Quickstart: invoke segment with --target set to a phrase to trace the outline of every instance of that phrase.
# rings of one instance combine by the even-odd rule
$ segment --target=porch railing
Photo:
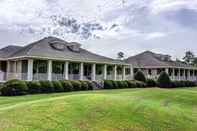
[[[46,73],[35,73],[37,74],[33,74],[33,80],[47,80],[48,78],[48,74]]]
[[[96,81],[100,81],[104,79],[104,75],[96,75]]]
[[[2,82],[6,80],[6,73],[4,72],[0,72],[0,82]]]
[[[112,75],[107,75],[107,80],[114,80],[114,76]]]
[[[65,80],[65,75],[63,74],[52,74],[52,80]]]
[[[116,78],[116,80],[123,80],[123,75],[117,75]]]
[[[79,80],[80,79],[80,75],[78,74],[69,74],[69,80]]]

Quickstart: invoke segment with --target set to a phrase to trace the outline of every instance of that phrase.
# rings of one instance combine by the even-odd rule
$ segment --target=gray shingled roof
[[[0,58],[8,58],[9,57],[14,53],[21,49],[23,47],[11,45],[6,47],[5,47],[1,49],[0,50]]]
[[[157,54],[150,51],[146,51],[144,52],[134,56],[132,56],[126,59],[125,62],[126,62],[133,65],[135,67],[143,68],[150,67],[177,67],[184,68],[182,67],[188,68],[192,68],[192,66],[184,63],[185,62],[180,62],[171,60],[169,55]]]
[[[58,38],[52,37],[48,37],[28,45],[24,47],[16,48],[18,49],[14,51],[13,50],[11,54],[9,53],[6,54],[10,54],[9,55],[5,55],[4,59],[5,58],[26,57],[36,57],[51,58],[59,60],[60,59],[61,59],[77,61],[99,62],[102,63],[113,63],[122,64],[126,64],[125,62],[116,60],[106,57],[96,54],[82,48],[79,48],[79,52],[76,52],[69,49],[68,46],[70,46],[74,44],[79,45],[78,43],[74,43],[74,42],[69,43],[65,41]],[[65,45],[66,48],[63,50],[59,50],[55,49],[50,45],[51,43],[52,42],[60,43],[64,45]],[[7,51],[3,51],[2,54],[6,53],[6,52]],[[10,52],[9,50],[8,52]]]

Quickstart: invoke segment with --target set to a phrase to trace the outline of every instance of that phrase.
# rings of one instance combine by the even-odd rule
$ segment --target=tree
[[[195,57],[194,53],[190,51],[188,51],[185,53],[185,57],[184,55],[183,59],[187,64],[192,64],[193,61]]]
[[[164,71],[160,74],[160,75],[157,82],[159,86],[159,87],[164,88],[170,88],[172,84],[171,81],[171,80],[168,74]]]
[[[192,62],[192,65],[197,66],[197,57],[195,57]]]
[[[116,55],[118,55],[118,59],[123,59],[124,57],[124,53],[122,52],[120,52]]]
[[[146,82],[146,78],[143,72],[142,71],[138,71],[134,76],[134,79],[139,81]]]

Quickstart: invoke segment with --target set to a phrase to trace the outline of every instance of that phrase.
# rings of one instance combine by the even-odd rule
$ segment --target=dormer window
[[[67,44],[68,49],[69,49],[74,52],[79,52],[80,50],[81,45],[78,43],[76,43],[72,42],[71,44],[70,42],[68,46]]]
[[[53,42],[49,42],[51,47],[56,50],[63,51],[64,51],[66,47],[65,43],[64,43],[57,41],[51,41]]]

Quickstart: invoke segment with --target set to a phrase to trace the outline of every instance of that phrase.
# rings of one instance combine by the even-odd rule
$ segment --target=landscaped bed
[[[125,89],[89,91],[66,93],[43,94],[39,95],[31,95],[11,97],[0,97],[0,130],[34,130],[38,131],[49,130],[60,130],[58,131],[67,130],[71,131],[80,130],[85,131],[90,130],[99,131],[103,130],[110,131],[158,131],[196,131],[197,127],[197,88],[162,89],[158,88],[137,88],[135,89]]]

